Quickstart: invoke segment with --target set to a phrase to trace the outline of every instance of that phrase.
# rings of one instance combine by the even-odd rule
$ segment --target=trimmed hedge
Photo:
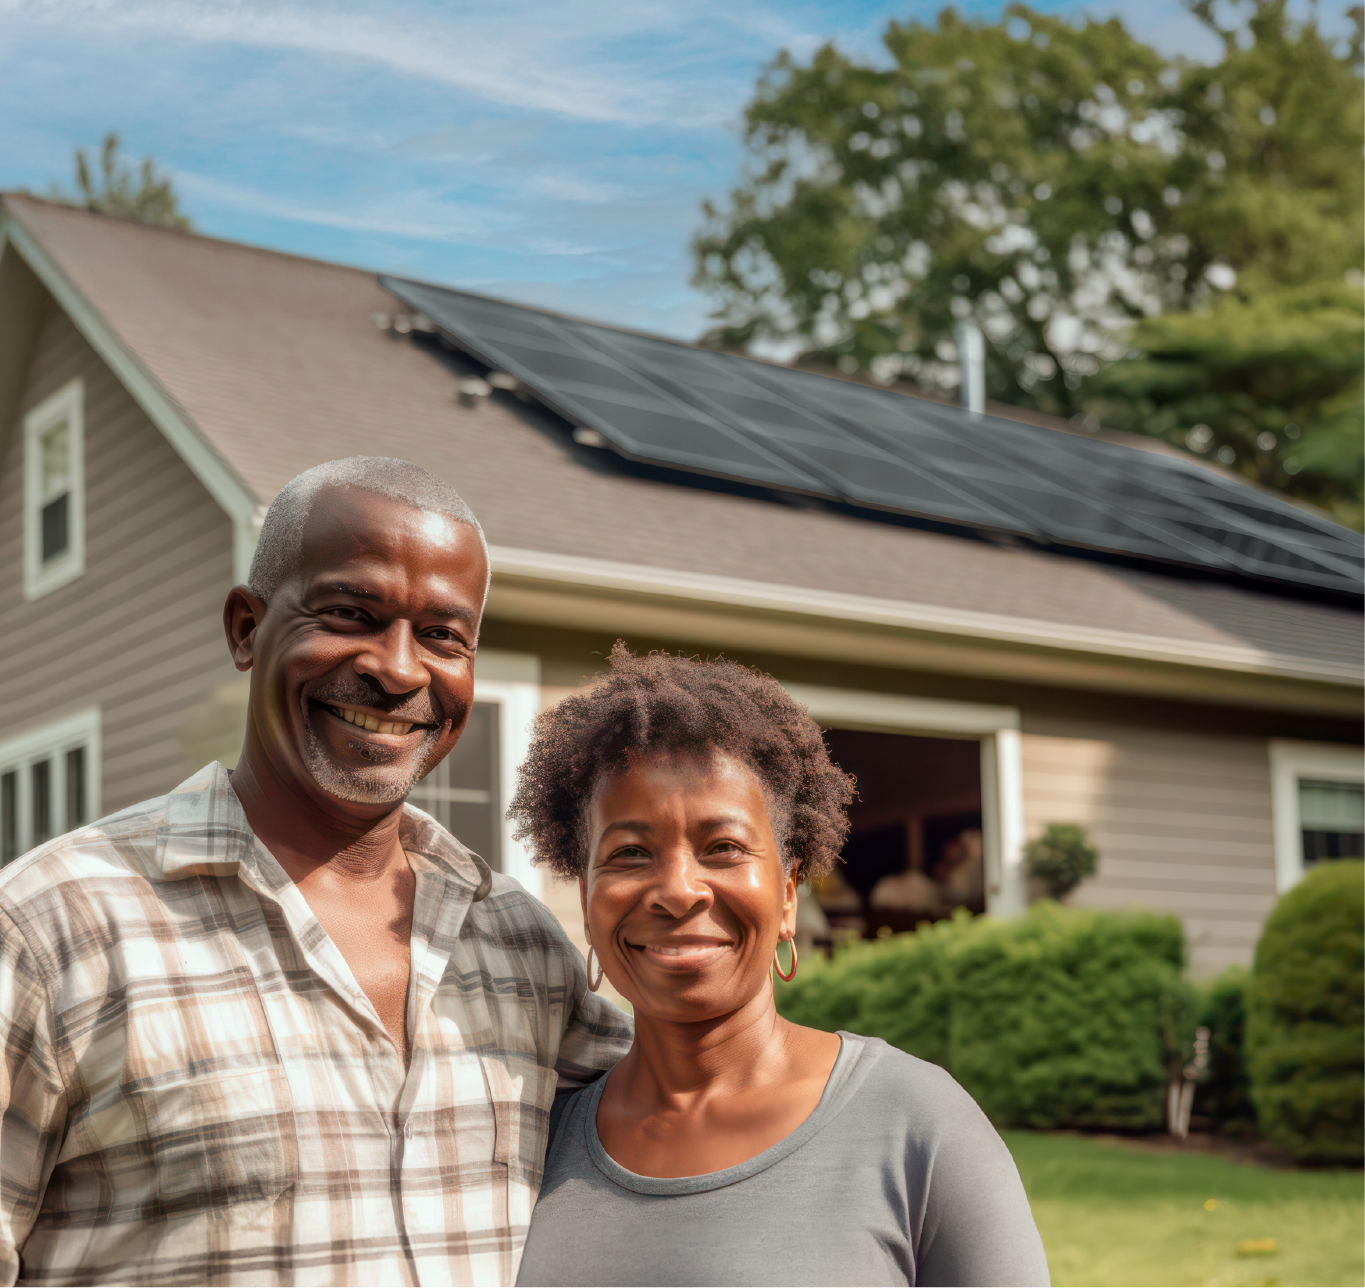
[[[1246,1048],[1255,1104],[1263,1134],[1306,1161],[1359,1161],[1365,1129],[1365,936],[1365,863],[1339,860],[1318,866],[1278,901],[1266,924],[1257,948],[1248,1001]]]
[[[1025,916],[1007,921],[965,917],[844,949],[828,961],[803,962],[797,982],[779,988],[778,1009],[796,1023],[868,1033],[948,1069],[998,1124],[1032,1127],[1157,1128],[1163,1124],[1167,1078],[1183,1060],[1184,1035],[1193,1028],[1192,995],[1183,979],[1184,942],[1178,919],[1141,912],[1112,913],[1065,909],[1044,901]]]

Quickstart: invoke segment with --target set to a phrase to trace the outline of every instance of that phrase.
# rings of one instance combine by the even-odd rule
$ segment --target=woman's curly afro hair
[[[824,874],[836,862],[848,829],[846,812],[853,795],[853,780],[831,762],[819,728],[776,679],[731,661],[696,659],[659,652],[637,657],[619,639],[609,656],[609,669],[584,691],[570,696],[538,716],[510,811],[517,839],[529,840],[537,862],[568,878],[580,876],[588,861],[589,841],[584,831],[586,807],[600,779],[652,754],[726,754],[751,767],[765,787],[773,827],[787,871],[799,881]]]

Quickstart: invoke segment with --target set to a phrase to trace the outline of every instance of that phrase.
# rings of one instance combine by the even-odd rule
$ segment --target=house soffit
[[[1248,645],[1179,639],[825,591],[495,546],[490,548],[493,570],[490,617],[580,628],[653,632],[725,646],[761,647],[773,651],[1041,682],[1050,685],[1204,698],[1215,702],[1339,713],[1359,707],[1365,672],[1359,664],[1278,653]]]

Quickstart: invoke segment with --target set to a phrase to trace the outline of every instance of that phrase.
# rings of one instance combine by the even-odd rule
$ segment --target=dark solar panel
[[[1365,546],[1358,534],[1184,460],[962,410],[890,391],[674,343],[421,283],[381,276],[380,284],[433,321],[454,342],[493,368],[513,374],[540,399],[575,424],[593,428],[627,458],[952,523],[1025,535],[1037,540],[1360,594]]]

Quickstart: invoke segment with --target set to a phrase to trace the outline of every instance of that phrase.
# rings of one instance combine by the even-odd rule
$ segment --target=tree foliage
[[[1358,287],[1315,283],[1305,287],[1223,297],[1203,312],[1166,314],[1139,322],[1131,339],[1138,356],[1114,364],[1089,383],[1092,409],[1108,424],[1151,434],[1200,454],[1209,454],[1251,479],[1314,502],[1350,526],[1362,526],[1361,479],[1365,466],[1365,428],[1361,356],[1365,348],[1365,324]]]
[[[56,199],[94,211],[131,218],[143,222],[184,229],[192,228],[191,220],[183,214],[169,178],[159,174],[151,158],[144,159],[139,167],[119,157],[119,139],[112,131],[105,138],[96,161],[88,156],[85,149],[77,149],[75,157],[76,194],[53,192]]]
[[[1195,424],[1211,427],[1206,450],[1227,449],[1248,476],[1332,505],[1358,457],[1338,450],[1359,412],[1356,392],[1337,370],[1290,372],[1315,330],[1335,353],[1362,307],[1341,285],[1361,268],[1363,187],[1360,10],[1353,41],[1333,44],[1310,18],[1291,22],[1284,0],[1251,0],[1236,8],[1189,0],[1192,12],[1220,35],[1225,55],[1211,66],[1165,57],[1133,37],[1118,20],[1062,20],[1013,4],[998,23],[942,12],[934,23],[892,23],[884,37],[890,65],[870,67],[826,45],[805,62],[783,52],[763,76],[745,117],[749,172],[724,208],[709,205],[695,246],[698,281],[719,305],[709,341],[723,346],[780,345],[887,382],[903,377],[947,390],[958,383],[953,324],[970,317],[985,333],[988,396],[1064,416],[1110,413],[1120,395],[1134,401],[1125,426],[1185,444]],[[1270,411],[1247,418],[1245,386],[1273,351],[1282,374]],[[1189,420],[1200,376],[1175,371],[1197,365],[1216,356],[1219,374],[1204,382],[1200,415]],[[1087,382],[1116,361],[1136,364],[1104,385]],[[1278,348],[1272,325],[1276,309],[1288,309],[1287,342]],[[1189,339],[1209,324],[1217,333],[1202,350]],[[1176,317],[1196,314],[1212,320],[1180,331]]]

